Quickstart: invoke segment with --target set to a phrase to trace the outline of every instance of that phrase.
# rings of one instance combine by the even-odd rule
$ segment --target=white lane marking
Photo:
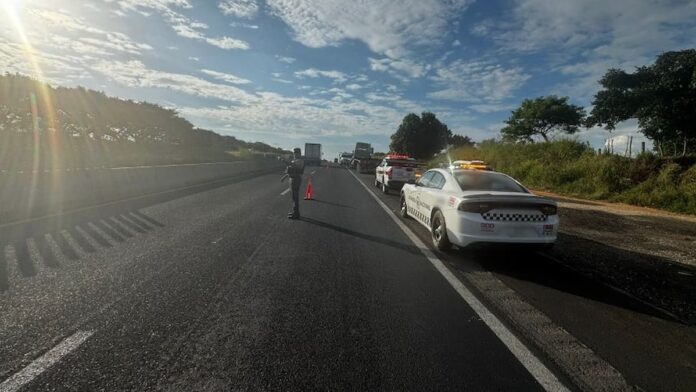
[[[288,193],[290,190],[290,188],[286,189],[284,191],[280,193],[280,195],[284,195]]]
[[[55,364],[68,354],[78,347],[94,334],[94,331],[78,331],[47,352],[43,355],[35,360],[23,369],[4,381],[0,386],[0,392],[15,392],[32,381],[47,369]]]
[[[311,172],[310,175],[314,175],[316,172],[316,170],[315,170]]]
[[[353,172],[348,171],[356,180],[375,200],[387,213],[388,215],[408,237],[421,252],[464,300],[528,371],[546,391],[569,391],[547,367],[489,310],[479,301],[426,245],[392,212],[390,208],[375,195]]]

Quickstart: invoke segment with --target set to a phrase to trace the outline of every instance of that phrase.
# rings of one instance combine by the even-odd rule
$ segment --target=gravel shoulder
[[[585,200],[536,191],[535,193],[553,198],[559,203],[559,213],[561,220],[561,232],[556,248],[548,253],[565,264],[583,273],[627,292],[666,311],[687,324],[696,324],[696,305],[692,302],[696,295],[696,217],[671,213],[653,209],[614,203]]]

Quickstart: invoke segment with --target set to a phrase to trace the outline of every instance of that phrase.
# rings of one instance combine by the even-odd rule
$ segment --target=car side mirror
[[[416,181],[412,179],[411,179],[407,181],[408,184],[412,184],[417,185]]]

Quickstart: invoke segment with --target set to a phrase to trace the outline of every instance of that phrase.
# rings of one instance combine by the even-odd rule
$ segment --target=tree
[[[391,137],[390,149],[395,152],[406,153],[415,158],[420,159],[429,159],[436,153],[445,148],[452,135],[448,127],[437,119],[434,113],[427,112],[423,112],[421,117],[413,113],[406,115],[403,119],[397,130]]]
[[[635,72],[629,73],[619,69],[609,69],[599,82],[603,88],[595,95],[593,103],[594,107],[586,123],[587,127],[599,125],[609,130],[613,130],[617,123],[633,118],[638,119],[640,131],[647,137],[654,141],[656,148],[661,151],[663,146],[681,146],[682,155],[689,151],[696,151],[696,48],[682,51],[667,52],[658,56],[654,64],[637,68]]]
[[[533,142],[535,136],[540,136],[547,142],[551,134],[559,131],[569,134],[575,133],[583,123],[585,112],[582,107],[574,105],[568,103],[568,97],[559,97],[552,95],[533,99],[525,99],[519,108],[513,111],[509,119],[505,121],[506,125],[501,131],[504,140],[515,142]]]
[[[463,135],[453,134],[449,139],[448,144],[451,146],[456,148],[461,147],[473,147],[475,143],[467,136]]]

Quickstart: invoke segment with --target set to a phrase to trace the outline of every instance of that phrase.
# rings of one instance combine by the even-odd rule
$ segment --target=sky
[[[455,132],[479,140],[496,137],[511,111],[525,99],[552,94],[570,97],[571,102],[590,110],[593,95],[599,90],[598,80],[610,67],[632,71],[634,67],[649,64],[662,52],[696,47],[696,1],[624,0],[503,0],[101,0],[0,0],[0,72],[16,72],[36,76],[56,85],[71,86],[81,85],[123,98],[157,103],[176,110],[196,126],[251,141],[260,141],[288,149],[309,142],[322,143],[326,159],[352,149],[356,141],[372,142],[376,151],[388,151],[389,138],[407,113],[433,112]],[[635,134],[634,145],[643,140],[633,120],[620,125],[613,133],[597,128],[581,132],[578,137],[600,148],[608,137]],[[622,149],[618,139],[614,149]]]

